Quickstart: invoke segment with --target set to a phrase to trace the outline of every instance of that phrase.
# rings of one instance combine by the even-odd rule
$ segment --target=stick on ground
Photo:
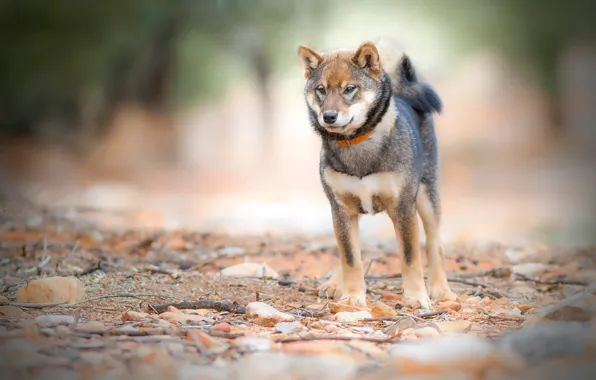
[[[236,302],[219,301],[211,300],[200,300],[192,302],[188,301],[184,301],[179,303],[174,303],[158,305],[150,305],[150,308],[154,310],[159,313],[166,311],[169,306],[172,306],[178,309],[213,309],[219,311],[225,311],[233,313],[242,314],[246,312],[245,306]]]

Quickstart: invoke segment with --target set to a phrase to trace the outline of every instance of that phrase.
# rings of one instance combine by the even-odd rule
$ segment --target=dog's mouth
[[[328,132],[341,134],[341,133],[345,132],[347,128],[353,121],[354,117],[352,117],[348,122],[344,124],[339,126],[331,125],[326,125],[325,128]]]

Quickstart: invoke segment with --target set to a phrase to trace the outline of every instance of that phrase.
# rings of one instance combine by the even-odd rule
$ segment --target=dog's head
[[[305,93],[306,101],[312,117],[320,127],[330,133],[349,135],[363,125],[367,120],[369,111],[375,104],[383,89],[383,71],[377,49],[372,42],[365,42],[355,51],[344,50],[325,53],[320,53],[306,46],[300,46],[298,52],[304,65],[306,78]]]

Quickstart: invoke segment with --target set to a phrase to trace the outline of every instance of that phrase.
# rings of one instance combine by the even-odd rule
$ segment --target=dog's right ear
[[[298,50],[298,53],[303,63],[305,71],[304,75],[306,79],[309,79],[313,70],[314,70],[319,66],[323,59],[320,54],[315,51],[307,46],[301,45]]]

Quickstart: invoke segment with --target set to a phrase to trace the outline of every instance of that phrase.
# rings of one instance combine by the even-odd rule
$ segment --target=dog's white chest
[[[325,170],[325,182],[329,185],[333,192],[339,195],[348,193],[359,198],[361,203],[362,209],[368,213],[373,214],[373,196],[379,196],[398,197],[401,188],[402,180],[400,175],[396,173],[377,173],[361,178],[340,173],[330,169]]]

